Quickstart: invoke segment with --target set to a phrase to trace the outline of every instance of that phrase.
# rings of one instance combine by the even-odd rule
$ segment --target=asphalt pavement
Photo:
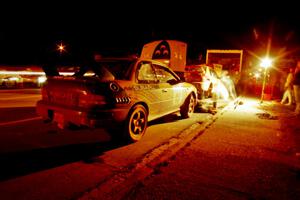
[[[131,181],[130,189],[123,193],[122,187],[116,188],[115,193],[121,192],[122,196],[114,194],[101,195],[101,187],[81,199],[171,199],[300,199],[300,173],[299,140],[300,130],[299,119],[293,115],[293,106],[282,105],[275,101],[265,101],[261,103],[256,99],[243,98],[241,104],[232,104],[209,125],[195,136],[171,157],[161,160],[147,176],[138,176],[143,178],[136,181]]]

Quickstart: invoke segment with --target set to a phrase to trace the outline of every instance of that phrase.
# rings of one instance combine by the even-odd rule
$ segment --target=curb
[[[207,118],[203,124],[196,123],[184,130],[176,136],[172,137],[168,141],[153,149],[147,154],[138,162],[136,163],[134,168],[128,170],[122,171],[114,175],[109,179],[95,188],[89,191],[85,192],[82,196],[77,199],[81,200],[100,199],[111,200],[115,200],[124,198],[133,187],[150,175],[155,172],[156,168],[163,164],[174,156],[179,151],[187,146],[190,142],[194,140],[198,137],[221,115],[228,109],[232,106],[236,105],[239,102],[238,99],[227,104],[227,105],[214,115]]]

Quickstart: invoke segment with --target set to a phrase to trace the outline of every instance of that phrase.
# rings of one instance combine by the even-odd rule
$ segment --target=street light
[[[267,58],[262,59],[261,63],[261,67],[265,68],[264,69],[264,75],[262,88],[261,99],[260,103],[263,103],[264,95],[265,86],[267,73],[267,69],[272,65],[272,61],[271,59],[266,57]]]
[[[57,49],[60,53],[60,54],[65,51],[66,51],[65,46],[66,45],[63,45],[62,41],[61,43],[57,45]]]

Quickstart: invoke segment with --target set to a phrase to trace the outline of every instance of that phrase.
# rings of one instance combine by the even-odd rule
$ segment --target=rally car
[[[43,117],[46,121],[56,122],[59,128],[64,128],[70,125],[94,127],[101,126],[106,126],[110,124],[117,124],[118,127],[122,127],[122,136],[132,142],[140,140],[146,131],[148,121],[153,120],[174,112],[179,112],[183,118],[187,118],[191,116],[195,108],[197,96],[197,89],[191,84],[184,82],[168,67],[162,63],[152,60],[133,58],[104,58],[97,61],[72,66],[73,74],[68,76],[60,75],[59,66],[45,65],[43,68],[47,76],[47,80],[42,89],[42,99],[37,102],[37,113]]]

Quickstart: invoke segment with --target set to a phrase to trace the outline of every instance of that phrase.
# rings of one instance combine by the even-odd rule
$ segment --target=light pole
[[[264,75],[262,88],[261,97],[260,103],[263,103],[264,95],[265,86],[266,82],[267,70],[272,64],[272,60],[268,58],[264,58],[261,62],[261,67],[265,68],[264,69]]]

